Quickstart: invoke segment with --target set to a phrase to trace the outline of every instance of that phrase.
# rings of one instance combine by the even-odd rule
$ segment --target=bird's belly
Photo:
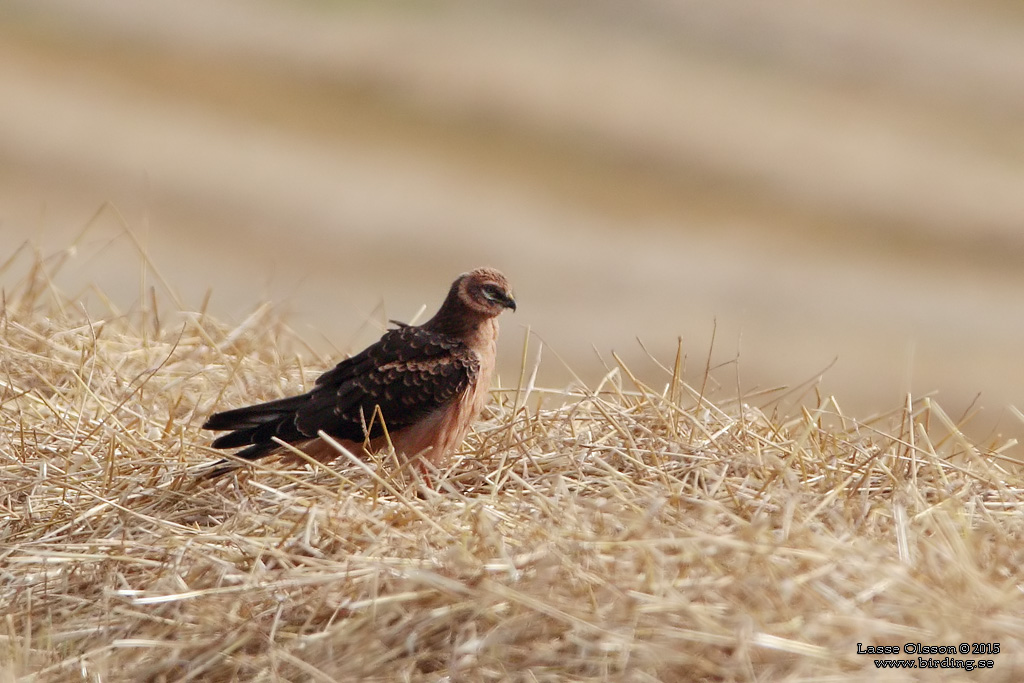
[[[482,364],[478,377],[451,403],[429,414],[414,424],[389,432],[391,443],[398,454],[407,458],[421,456],[437,467],[443,467],[448,456],[461,445],[473,423],[489,399],[490,378],[493,368],[493,362]],[[322,440],[318,438],[301,447],[303,451],[321,461],[329,459],[332,454],[337,457],[337,450]],[[362,445],[346,441],[342,443],[355,453],[365,455],[366,450],[376,452],[388,449],[388,440],[384,437],[373,438],[365,451]]]
[[[443,466],[447,456],[461,444],[475,416],[471,399],[472,391],[466,391],[461,397],[450,405],[436,411],[419,422],[391,435],[395,450],[407,457],[420,455],[436,466]]]

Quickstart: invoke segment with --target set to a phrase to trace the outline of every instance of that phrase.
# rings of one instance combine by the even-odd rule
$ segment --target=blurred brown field
[[[589,382],[601,375],[613,349],[656,387],[660,370],[636,341],[669,364],[680,336],[694,377],[700,377],[713,333],[715,363],[734,359],[743,389],[799,384],[828,368],[820,389],[859,415],[901,406],[904,392],[935,392],[952,415],[984,406],[975,428],[1015,432],[1022,426],[1003,410],[1024,403],[1024,367],[1021,363],[1024,232],[1024,10],[1013,2],[866,2],[851,6],[790,0],[769,5],[739,2],[304,3],[186,0],[173,6],[125,1],[9,0],[0,8],[0,264],[28,243],[47,253],[77,247],[59,283],[71,292],[91,284],[124,307],[159,278],[142,272],[141,247],[187,309],[200,307],[208,289],[213,313],[239,322],[264,300],[290,311],[294,326],[320,351],[350,352],[376,336],[375,320],[406,319],[438,303],[453,275],[483,263],[501,267],[515,283],[521,309],[504,321],[503,373],[517,374],[525,328],[548,344],[537,382],[556,387],[571,379],[556,353]],[[8,288],[20,277],[17,256],[0,280]]]

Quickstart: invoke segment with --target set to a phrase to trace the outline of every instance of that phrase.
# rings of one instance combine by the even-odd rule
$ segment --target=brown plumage
[[[358,454],[366,446],[372,451],[385,446],[380,414],[396,451],[408,457],[420,454],[438,466],[460,444],[487,400],[494,365],[498,327],[496,317],[507,308],[515,310],[516,305],[506,278],[494,268],[479,268],[456,278],[438,312],[422,326],[401,325],[385,333],[379,341],[320,376],[311,392],[296,396],[213,414],[202,427],[209,430],[233,430],[217,438],[212,445],[219,450],[245,446],[235,456],[244,459],[255,459],[284,450],[272,437],[293,445],[322,460],[337,454],[317,433],[322,430]],[[225,459],[206,476],[217,476],[236,468]]]

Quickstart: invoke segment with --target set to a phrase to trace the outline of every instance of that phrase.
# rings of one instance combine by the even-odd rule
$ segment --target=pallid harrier
[[[487,400],[494,365],[498,332],[497,316],[505,309],[517,309],[507,279],[495,269],[479,268],[456,278],[437,314],[419,327],[401,324],[385,333],[379,341],[318,377],[313,389],[304,394],[214,414],[202,425],[207,430],[233,430],[215,439],[212,446],[218,450],[245,446],[234,457],[250,460],[285,451],[272,437],[294,445],[316,459],[332,459],[338,452],[317,436],[320,430],[340,441],[354,453],[377,450],[386,445],[385,429],[396,451],[407,457],[419,455],[439,466],[461,442]],[[237,468],[226,459],[204,476],[215,477]]]

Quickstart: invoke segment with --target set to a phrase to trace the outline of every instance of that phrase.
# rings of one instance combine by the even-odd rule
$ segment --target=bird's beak
[[[517,308],[516,303],[514,299],[511,295],[507,295],[502,303],[508,308],[515,312]]]

